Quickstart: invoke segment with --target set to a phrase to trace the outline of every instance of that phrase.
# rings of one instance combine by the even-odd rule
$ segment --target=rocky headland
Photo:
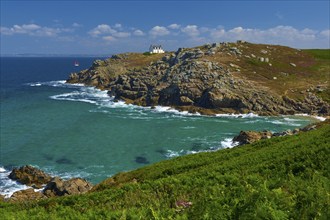
[[[18,202],[32,200],[38,200],[46,198],[61,196],[71,195],[75,195],[85,193],[91,189],[92,189],[93,185],[84,179],[80,178],[73,178],[68,180],[64,180],[59,177],[53,177],[41,170],[35,167],[28,165],[17,168],[14,168],[10,174],[9,178],[18,182],[25,185],[33,187],[23,190],[17,191],[12,194],[10,198],[4,198],[4,196],[0,197],[0,200],[3,200],[11,202]]]
[[[253,44],[240,41],[236,43],[215,43],[193,48],[181,48],[174,52],[168,52],[164,54],[147,54],[129,53],[114,55],[110,58],[102,61],[97,59],[90,68],[77,73],[72,73],[67,81],[69,83],[81,83],[99,88],[108,91],[109,96],[113,96],[115,100],[123,100],[127,103],[143,106],[169,106],[182,111],[196,112],[209,115],[220,113],[255,113],[261,115],[279,115],[306,114],[328,116],[330,111],[329,98],[329,65],[323,60],[316,57],[307,51],[303,51],[281,46]]]

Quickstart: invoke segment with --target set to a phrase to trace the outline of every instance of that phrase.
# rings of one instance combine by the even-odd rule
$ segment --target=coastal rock
[[[10,174],[9,177],[10,179],[15,180],[23,184],[37,188],[41,188],[43,184],[44,184],[48,183],[51,179],[52,177],[41,170],[38,169],[28,165],[27,166],[23,166],[19,168],[14,168]]]
[[[39,200],[47,197],[40,192],[35,192],[34,189],[30,188],[29,189],[23,190],[18,191],[13,193],[13,194],[9,199],[10,202],[20,202],[30,200]]]
[[[283,94],[271,88],[277,84],[269,85],[268,79],[274,79],[280,81],[289,74],[284,74],[288,69],[283,68],[279,71],[279,75],[273,75],[273,69],[265,79],[265,84],[258,79],[249,80],[244,76],[251,76],[257,72],[247,68],[248,63],[242,62],[245,57],[254,58],[251,62],[258,71],[269,71],[270,66],[255,63],[256,59],[262,62],[278,62],[278,57],[272,55],[271,47],[260,48],[256,46],[255,50],[247,50],[253,44],[245,43],[230,44],[224,43],[215,43],[193,48],[180,48],[174,53],[167,53],[142,65],[140,64],[147,58],[141,54],[126,54],[113,55],[110,59],[95,62],[90,69],[71,74],[67,82],[72,83],[82,83],[107,90],[109,95],[114,97],[114,101],[123,100],[127,103],[145,106],[153,106],[157,105],[170,106],[177,109],[184,109],[193,112],[197,110],[200,114],[217,113],[246,113],[250,112],[261,115],[297,114],[298,113],[328,115],[330,111],[330,105],[312,92],[305,92],[301,98],[292,97],[290,93],[295,93],[297,89],[287,88],[289,94]],[[155,55],[146,57],[151,59]]]
[[[273,134],[273,137],[284,136],[296,134],[300,131],[296,131],[294,133],[292,130],[288,129],[288,130],[281,132],[277,132]]]
[[[85,180],[81,178],[75,178],[67,180],[66,181],[59,178],[60,177],[55,177],[48,183],[43,191],[44,195],[48,197],[60,196],[71,195],[80,194],[84,193],[88,191],[92,188],[92,184]]]
[[[240,145],[249,144],[257,141],[263,139],[268,139],[272,137],[272,132],[268,131],[256,132],[258,131],[241,131],[239,135],[233,138],[233,142],[238,142],[239,144]]]

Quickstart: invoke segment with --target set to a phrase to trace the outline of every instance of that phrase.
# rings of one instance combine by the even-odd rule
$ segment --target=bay
[[[11,192],[18,184],[7,179],[7,175],[11,168],[28,164],[38,167],[53,175],[57,175],[64,178],[77,177],[82,177],[92,182],[97,183],[118,172],[127,171],[160,161],[187,154],[217,150],[233,146],[230,140],[242,130],[270,130],[275,132],[302,127],[316,120],[310,117],[298,116],[262,117],[251,114],[237,116],[229,115],[214,117],[195,115],[176,111],[167,107],[144,108],[113,101],[105,92],[92,87],[65,84],[65,80],[71,72],[75,72],[89,67],[95,58],[74,58],[70,57],[52,58],[11,58],[1,57],[1,87],[0,172],[0,194]],[[79,68],[72,65],[76,59],[80,62]]]

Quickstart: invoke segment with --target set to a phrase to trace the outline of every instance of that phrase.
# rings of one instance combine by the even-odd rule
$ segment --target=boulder
[[[44,184],[48,183],[51,179],[52,177],[41,170],[38,169],[28,165],[27,166],[23,166],[19,168],[14,168],[10,174],[9,177],[10,179],[15,180],[23,184],[37,188],[41,188],[43,184]]]
[[[192,101],[189,97],[185,96],[181,96],[180,99],[181,105],[185,105],[183,106],[188,105],[193,105],[194,101]]]
[[[240,144],[238,145],[249,144],[255,142],[262,139],[268,139],[272,137],[272,133],[269,131],[264,131],[260,132],[254,131],[241,131],[239,135],[233,138],[233,142],[237,142]]]
[[[92,184],[85,180],[81,178],[74,178],[67,180],[63,180],[58,177],[55,177],[47,184],[43,192],[47,197],[61,196],[70,195],[80,194],[84,193],[88,191],[92,188]]]
[[[29,189],[17,191],[13,193],[13,194],[9,199],[10,202],[18,202],[30,200],[39,200],[47,197],[40,192],[35,192],[34,189],[30,188]]]

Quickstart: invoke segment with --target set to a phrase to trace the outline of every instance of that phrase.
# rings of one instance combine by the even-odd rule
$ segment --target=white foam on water
[[[52,81],[42,82],[37,82],[27,83],[25,84],[32,87],[41,86],[46,86],[55,87],[72,88],[81,87],[85,87],[85,85],[83,84],[72,84],[66,83],[66,80],[60,80],[56,81]]]
[[[246,114],[216,114],[216,117],[222,117],[237,118],[255,118],[260,117],[259,115],[252,113],[248,113]]]
[[[226,138],[220,142],[221,144],[221,146],[215,146],[210,148],[206,150],[197,150],[199,151],[191,150],[185,150],[183,149],[178,151],[170,150],[166,150],[165,157],[169,159],[172,158],[185,155],[192,154],[200,153],[205,152],[212,152],[227,148],[232,148],[240,144],[238,143],[240,142],[234,142],[233,143],[232,138]]]
[[[9,178],[9,174],[12,172],[7,170],[2,167],[0,167],[0,194],[5,196],[5,198],[7,198],[11,197],[13,193],[20,190],[24,190],[30,188],[32,188],[31,187],[21,184]]]
[[[282,125],[287,125],[294,126],[298,127],[302,125],[301,124],[295,123],[294,122],[296,121],[292,121],[284,120],[285,121],[279,120],[268,120],[270,121],[265,121],[273,124]]]
[[[51,99],[65,101],[70,101],[85,102],[87,103],[99,105],[105,102],[108,102],[112,100],[112,98],[108,96],[107,91],[103,91],[95,88],[93,87],[80,87],[79,90],[75,90],[71,92],[57,95],[50,96]]]
[[[90,86],[86,86],[83,84],[74,84],[66,83],[66,80],[57,80],[59,81],[38,82],[28,83],[27,85],[36,87],[43,86],[47,86],[56,87],[77,89],[77,90],[67,93],[56,95],[49,97],[55,100],[75,101],[88,103],[103,107],[110,108],[126,108],[135,111],[139,110],[142,115],[142,110],[150,111],[156,113],[168,113],[182,117],[191,116],[215,117],[230,118],[257,118],[262,117],[258,115],[253,113],[241,114],[217,114],[214,116],[210,116],[202,115],[199,113],[191,113],[187,111],[180,111],[168,106],[145,107],[129,104],[127,104],[123,101],[114,101],[114,97],[110,97],[107,93],[107,91],[103,91],[94,87]],[[300,126],[302,125],[294,122],[303,121],[303,120],[288,118],[284,118],[285,122],[281,121],[273,121],[272,124],[287,124],[293,126]],[[323,121],[327,119],[320,116],[316,116],[304,114],[296,114],[299,116],[313,117],[318,120]],[[248,123],[255,123],[253,122],[245,122]],[[290,122],[289,124],[286,122]]]
[[[84,102],[97,105],[98,106],[110,108],[127,108],[135,111],[138,110],[147,110],[156,113],[168,113],[180,116],[202,116],[200,113],[191,113],[187,111],[180,111],[168,106],[156,106],[152,108],[150,107],[145,107],[129,104],[127,104],[123,101],[114,101],[114,97],[110,97],[107,93],[107,91],[103,91],[94,87],[90,86],[86,86],[82,84],[70,84],[63,80],[58,81],[40,82],[30,83],[27,85],[34,86],[47,86],[67,88],[72,88],[79,89],[74,91],[67,93],[51,96],[50,98],[55,100],[68,101],[73,101]],[[258,115],[251,113],[246,114],[217,114],[216,117],[232,117],[239,118],[237,117],[246,118],[258,117]],[[203,116],[204,117],[211,117],[209,116]]]
[[[41,86],[43,84],[37,83],[30,83],[29,85],[33,87],[36,86]]]
[[[183,129],[195,129],[197,127],[191,126],[187,126],[183,127]]]
[[[224,148],[232,148],[238,145],[240,143],[236,142],[233,142],[232,138],[226,138],[222,141],[221,142],[221,146]]]
[[[199,113],[190,113],[187,111],[180,111],[168,106],[155,106],[152,110],[153,112],[164,113],[171,113],[184,116],[201,116],[201,114]]]
[[[311,117],[316,119],[320,121],[324,121],[328,118],[324,117],[315,115],[301,114],[295,114],[296,116],[300,116]]]
[[[180,156],[180,153],[177,151],[169,150],[168,149],[166,154],[165,152],[165,157],[170,158],[172,158]]]
[[[283,119],[286,121],[292,122],[296,122],[303,121],[303,120],[295,118],[290,118],[284,117]]]
[[[317,116],[311,116],[313,117],[320,121],[325,121],[327,119],[325,117]]]

